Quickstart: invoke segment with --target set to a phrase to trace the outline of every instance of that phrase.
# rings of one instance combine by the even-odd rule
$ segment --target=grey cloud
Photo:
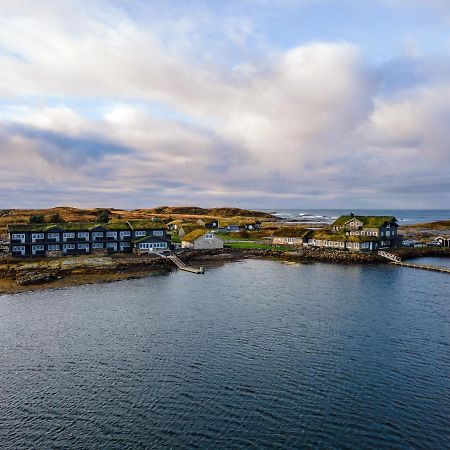
[[[448,174],[450,170],[450,64],[446,58],[400,58],[378,66],[368,65],[356,46],[346,43],[312,43],[284,51],[265,48],[264,62],[251,60],[232,68],[208,57],[207,52],[194,58],[187,38],[193,35],[201,42],[203,34],[197,34],[196,23],[185,23],[174,41],[164,44],[159,39],[163,32],[151,32],[120,13],[108,15],[103,22],[80,14],[84,24],[78,32],[66,32],[67,17],[53,11],[47,33],[36,41],[33,37],[38,24],[32,17],[25,23],[31,27],[21,33],[23,22],[4,23],[0,31],[0,42],[16,37],[15,50],[29,59],[29,64],[3,56],[0,88],[24,105],[30,95],[45,98],[50,95],[69,95],[82,98],[102,98],[102,107],[94,117],[72,110],[36,106],[13,118],[0,136],[0,151],[11,156],[0,170],[0,189],[7,193],[26,192],[30,201],[42,202],[52,191],[55,201],[106,203],[112,192],[120,206],[140,206],[144,203],[234,203],[248,206],[285,205],[304,202],[310,206],[340,206],[353,201],[358,206],[398,206],[414,192],[421,203],[428,193],[441,201],[448,198]],[[144,107],[146,103],[163,102],[166,114],[157,116]],[[224,55],[237,44],[225,44]],[[26,183],[39,187],[30,193]],[[71,169],[86,166],[86,170]]]

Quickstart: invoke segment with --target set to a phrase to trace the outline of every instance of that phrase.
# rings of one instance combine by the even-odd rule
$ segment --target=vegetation
[[[100,223],[108,223],[110,220],[110,212],[107,210],[102,210],[98,213],[97,220]]]
[[[63,223],[65,222],[63,218],[61,216],[58,212],[51,215],[48,220],[49,223]]]
[[[180,243],[181,241],[177,233],[175,232],[171,232],[169,233],[168,233],[171,238],[171,242],[174,243]]]
[[[274,216],[265,212],[235,208],[211,208],[209,209],[192,206],[173,207],[165,206],[157,207],[147,211],[151,214],[178,215],[214,216],[221,217],[233,217],[237,216],[257,218],[274,218]]]
[[[165,223],[175,220],[182,222],[195,222],[199,219],[208,222],[215,220],[219,220],[221,226],[230,222],[237,223],[248,221],[262,220],[265,229],[268,220],[271,224],[277,226],[277,218],[267,213],[236,208],[217,208],[207,209],[192,207],[163,207],[152,209],[142,209],[126,210],[110,208],[99,208],[83,209],[64,206],[46,209],[8,209],[0,210],[0,235],[6,232],[7,227],[13,224],[28,224],[31,216],[40,214],[46,218],[46,222],[59,223],[99,223],[99,215],[105,211],[111,219],[107,222],[144,220],[146,221],[161,220]],[[62,222],[53,220],[52,216],[58,214]],[[102,221],[106,219],[106,214],[102,214]]]
[[[41,215],[35,214],[30,216],[29,221],[30,224],[41,224],[45,222],[45,220],[44,215]]]

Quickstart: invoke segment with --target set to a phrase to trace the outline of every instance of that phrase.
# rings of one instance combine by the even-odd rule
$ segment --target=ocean
[[[277,209],[263,211],[273,213],[282,218],[289,220],[294,220],[301,223],[331,223],[341,215],[349,214],[352,212],[357,215],[370,215],[395,216],[398,220],[399,225],[403,225],[419,223],[424,223],[443,220],[450,220],[450,210],[422,210],[416,209],[412,210],[406,209],[400,209],[396,210],[390,209]]]
[[[450,277],[445,274],[385,265],[284,264],[265,260],[249,260],[208,267],[204,276],[179,272],[120,282],[0,296],[0,449],[94,448],[98,449],[195,448],[210,449],[249,448],[443,449],[450,447]],[[438,264],[447,265],[449,260],[441,259]]]

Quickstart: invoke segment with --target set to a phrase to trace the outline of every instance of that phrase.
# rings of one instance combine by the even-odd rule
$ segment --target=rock
[[[24,286],[44,284],[48,283],[55,280],[59,278],[56,274],[52,273],[25,273],[20,275],[16,279],[16,281],[19,285]]]

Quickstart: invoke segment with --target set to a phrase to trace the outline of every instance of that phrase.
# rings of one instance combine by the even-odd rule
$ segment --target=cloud
[[[234,14],[221,18],[200,7],[188,15],[180,5],[180,16],[167,20],[165,10],[156,8],[152,18],[143,3],[134,15],[108,2],[43,2],[37,8],[28,2],[3,2],[4,13],[0,19],[0,132],[0,154],[4,162],[0,168],[0,200],[11,206],[69,202],[80,205],[116,204],[120,206],[141,206],[168,203],[233,204],[262,207],[298,205],[319,206],[443,206],[450,198],[447,181],[450,170],[449,132],[450,59],[446,56],[405,55],[377,65],[367,62],[359,46],[345,42],[308,42],[285,49],[276,48],[265,40],[260,28],[250,18]],[[46,18],[46,32],[41,32],[43,14]]]

